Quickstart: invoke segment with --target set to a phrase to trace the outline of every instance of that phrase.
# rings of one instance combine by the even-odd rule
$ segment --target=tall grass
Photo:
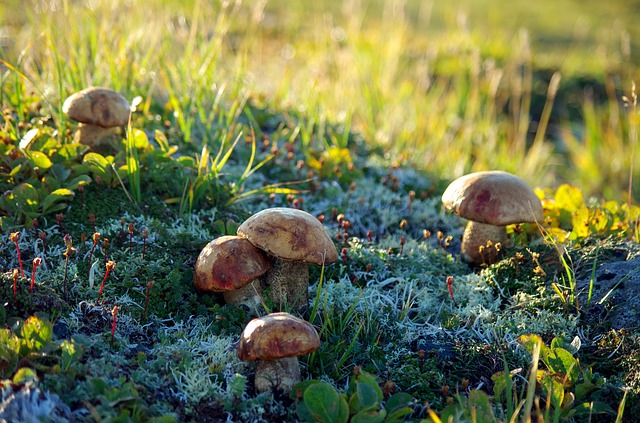
[[[107,85],[128,97],[143,96],[147,113],[172,113],[186,143],[197,149],[220,137],[219,109],[243,99],[265,102],[301,118],[291,125],[307,148],[344,147],[347,137],[324,138],[326,122],[339,123],[364,135],[369,147],[382,149],[389,161],[409,164],[447,180],[473,170],[497,168],[517,173],[532,184],[549,186],[566,180],[580,185],[590,194],[603,194],[612,199],[621,199],[630,178],[637,178],[640,167],[625,154],[631,143],[625,111],[618,104],[623,88],[630,85],[632,54],[625,29],[609,30],[607,37],[595,38],[596,46],[570,45],[556,50],[572,60],[551,62],[546,49],[543,61],[532,39],[540,40],[542,34],[506,26],[482,35],[478,20],[471,22],[452,11],[449,15],[422,2],[393,0],[340,2],[324,0],[307,7],[290,6],[278,1],[152,1],[142,4],[113,0],[85,3],[62,0],[57,2],[28,1],[18,9],[1,57],[29,78],[28,90],[43,91],[48,111],[65,127],[60,104],[68,94],[90,85]],[[580,85],[569,93],[585,103],[579,114],[585,120],[569,123],[562,118],[568,103],[565,88],[578,80],[576,70],[588,69],[593,81],[603,81],[607,96],[603,99],[582,94]],[[551,65],[553,77],[543,77],[538,64]],[[25,101],[4,96],[4,106]],[[611,79],[601,76],[613,71]]]

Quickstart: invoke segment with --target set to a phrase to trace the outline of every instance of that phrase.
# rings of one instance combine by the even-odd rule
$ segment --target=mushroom
[[[128,125],[131,110],[128,101],[120,94],[107,88],[99,87],[90,87],[68,97],[63,104],[63,111],[70,119],[80,122],[75,137],[75,141],[96,149],[108,149],[108,145],[111,138],[118,133],[118,128]]]
[[[235,236],[222,236],[207,244],[200,253],[195,265],[194,284],[197,289],[206,292],[221,292],[227,304],[246,305],[252,311],[257,314],[262,302],[261,295],[260,277],[270,268],[270,261],[263,252],[255,247],[245,239]]]
[[[286,304],[294,307],[301,307],[308,304],[308,295],[309,275],[308,264],[322,265],[335,262],[338,257],[336,247],[323,226],[317,218],[308,213],[298,209],[282,208],[269,208],[256,213],[241,224],[237,231],[238,236],[245,238],[256,247],[266,252],[272,259],[272,267],[266,276],[267,285],[271,287],[270,298],[282,307]]]
[[[463,258],[470,263],[478,265],[485,262],[485,257],[491,257],[497,252],[495,246],[498,242],[505,246],[507,239],[505,226],[510,224],[541,221],[543,217],[543,211],[541,201],[530,187],[520,178],[512,174],[502,171],[484,171],[465,175],[455,180],[447,187],[442,196],[442,202],[446,210],[452,211],[458,215],[469,220],[464,232],[462,240],[461,251]]]
[[[315,351],[319,346],[319,336],[313,325],[301,319],[284,312],[278,312],[251,320],[246,326],[241,336],[237,350],[238,357],[242,360],[257,360],[256,371],[254,382],[255,389],[259,392],[263,392],[274,389],[279,389],[287,393],[301,380],[300,367],[297,357]]]

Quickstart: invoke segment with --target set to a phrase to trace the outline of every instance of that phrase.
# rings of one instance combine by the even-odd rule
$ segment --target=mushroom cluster
[[[533,190],[519,177],[503,171],[484,171],[465,175],[455,180],[447,187],[442,196],[442,202],[445,209],[469,220],[462,237],[461,253],[464,259],[470,263],[476,265],[484,264],[486,255],[495,255],[495,244],[506,245],[507,237],[505,226],[518,223],[530,223],[541,222],[543,218],[543,211],[541,202]]]
[[[110,89],[101,87],[91,87],[70,95],[63,104],[63,112],[71,119],[79,122],[75,137],[75,141],[88,146],[95,150],[108,149],[111,138],[118,133],[120,127],[128,125],[130,114],[130,106],[127,100],[120,94]]]
[[[320,221],[309,213],[297,209],[279,208],[271,208],[260,211],[241,224],[237,231],[237,236],[223,236],[209,243],[201,252],[196,263],[194,282],[197,289],[207,292],[223,292],[227,303],[246,305],[258,314],[262,290],[261,284],[263,280],[269,291],[270,299],[281,309],[285,307],[302,308],[308,305],[309,264],[321,265],[335,262],[338,257],[336,248]]]

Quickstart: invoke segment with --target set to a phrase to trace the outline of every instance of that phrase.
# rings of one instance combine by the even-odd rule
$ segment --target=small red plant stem
[[[148,235],[148,230],[144,229],[141,235],[143,239],[142,257],[142,260],[144,260],[146,251],[146,242]]]
[[[33,290],[35,282],[37,267],[41,264],[42,260],[40,257],[36,257],[33,261],[33,268],[31,277],[30,292],[32,294]]]
[[[150,281],[147,285],[146,292],[145,301],[145,305],[143,313],[143,318],[146,319],[147,315],[148,305],[149,301],[150,293],[152,287],[155,282],[154,281]]]
[[[456,307],[458,306],[454,297],[453,292],[453,283],[454,281],[452,276],[448,276],[446,280],[447,288],[450,296],[453,301],[453,302]]]
[[[103,243],[104,262],[106,266],[106,264],[108,260],[107,258],[108,256],[108,249],[110,242],[111,241],[107,238],[104,238]]]
[[[403,255],[403,251],[406,240],[405,236],[401,236],[400,243],[401,247],[399,255],[401,256]]]
[[[131,255],[132,251],[132,239],[134,232],[134,225],[131,221],[128,226],[129,238],[129,252]]]
[[[114,342],[115,331],[117,322],[117,315],[119,308],[118,306],[114,306],[112,310],[112,314],[113,318],[111,332],[111,346],[113,346]]]
[[[92,256],[96,247],[96,246],[99,241],[101,234],[97,232],[96,231],[93,235],[93,243],[88,259],[88,267],[90,271],[91,266],[91,262]]]
[[[16,247],[17,252],[17,256],[20,272],[21,277],[24,277],[23,267],[22,265],[21,252],[19,246],[18,239],[19,241],[20,234],[19,232],[15,232],[10,234],[10,238],[14,243]]]
[[[63,280],[63,297],[66,301],[66,292],[67,272],[69,260],[70,256],[77,250],[72,246],[72,238],[68,233],[64,237],[64,241],[66,245],[66,250],[64,254],[65,260],[65,266]]]
[[[38,236],[42,242],[43,248],[43,255],[47,256],[46,255],[46,233],[42,231],[41,231]]]
[[[103,291],[106,280],[111,272],[115,266],[115,262],[109,260],[106,264],[106,271],[102,282],[100,287],[97,301],[99,301]]]
[[[18,269],[14,269],[13,272],[13,288],[14,300],[17,301],[17,282],[18,276],[19,274]]]

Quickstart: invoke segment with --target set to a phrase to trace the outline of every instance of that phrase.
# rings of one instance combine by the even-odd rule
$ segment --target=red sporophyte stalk
[[[95,214],[89,214],[88,218],[89,222],[92,226],[93,231],[96,232],[95,229],[95,225],[96,219]]]
[[[119,308],[118,306],[114,306],[112,310],[112,314],[113,318],[111,332],[111,346],[113,346],[114,340],[115,332],[117,321],[117,315]]]
[[[367,239],[370,244],[372,243],[374,233],[373,230],[368,230],[366,234]]]
[[[106,280],[111,272],[115,266],[116,263],[112,261],[108,261],[106,264],[106,271],[102,282],[100,287],[97,301],[99,301],[103,291]]]
[[[40,232],[38,236],[42,243],[43,249],[43,255],[46,255],[46,233],[44,232]]]
[[[452,276],[448,276],[446,280],[447,288],[450,296],[453,301],[453,302],[456,307],[458,306],[454,297],[453,290],[453,284],[454,280]]]
[[[344,262],[347,262],[348,260],[348,249],[343,247],[341,251]]]
[[[401,236],[400,243],[401,247],[399,255],[401,256],[403,255],[403,251],[406,240],[405,236]]]
[[[153,281],[148,282],[146,289],[145,304],[145,305],[143,313],[143,317],[145,320],[147,315],[148,305],[149,301],[150,293],[152,287],[155,282]]]
[[[95,179],[95,181],[97,189],[97,195],[99,201],[100,199],[100,186],[102,182],[102,178],[100,176],[96,176]]]
[[[56,217],[56,221],[58,225],[59,229],[59,231],[63,232],[63,220],[64,216],[62,213],[58,213],[55,217]]]
[[[17,300],[17,282],[18,276],[19,274],[18,269],[14,269],[13,272],[13,288],[14,300],[18,301]]]
[[[144,229],[141,234],[141,235],[143,239],[142,259],[143,261],[145,256],[146,250],[146,242],[149,232],[148,234],[148,230]]]
[[[104,260],[105,266],[108,260],[107,257],[108,257],[107,252],[108,254],[108,249],[110,242],[111,241],[107,238],[104,238],[103,243],[103,250]]]
[[[10,234],[10,237],[11,241],[15,244],[17,252],[17,257],[21,276],[24,277],[24,275],[21,256],[21,252],[19,246],[18,239],[19,241],[20,234],[19,232],[15,232]]]
[[[129,252],[131,255],[132,249],[132,239],[134,232],[134,222],[133,224],[132,222],[128,224],[129,242]]]
[[[35,283],[36,273],[38,266],[42,263],[42,259],[40,257],[36,257],[33,261],[33,268],[31,277],[30,292],[31,294],[33,291],[34,285]]]
[[[63,280],[63,296],[66,300],[66,290],[67,272],[69,260],[70,256],[77,250],[72,246],[72,238],[68,233],[63,238],[66,246],[66,250],[63,254],[65,258],[65,266]]]
[[[92,240],[93,238],[93,244],[88,258],[88,262],[89,270],[91,267],[91,262],[92,256],[97,245],[99,241],[101,234],[97,232],[96,231],[93,235]]]

